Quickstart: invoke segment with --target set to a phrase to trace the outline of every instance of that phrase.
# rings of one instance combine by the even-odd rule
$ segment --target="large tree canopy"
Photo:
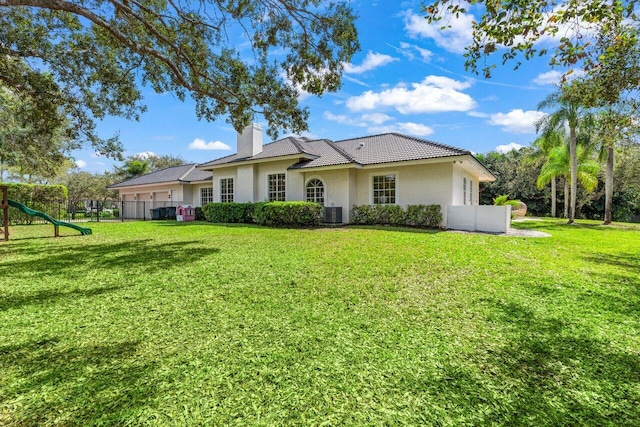
[[[550,64],[572,67],[578,64],[587,70],[605,68],[620,67],[612,62],[620,61],[619,53],[636,45],[639,20],[635,10],[639,0],[593,0],[586,2],[582,0],[508,0],[502,1],[480,0],[435,0],[425,6],[426,18],[432,23],[455,17],[468,12],[469,8],[477,7],[481,17],[473,22],[472,42],[467,48],[466,67],[477,74],[481,66],[485,76],[489,77],[496,64],[489,62],[488,57],[497,52],[502,52],[502,63],[551,54]],[[539,42],[555,38],[557,42],[549,53],[548,46]],[[521,62],[515,62],[517,68]],[[447,26],[446,20],[442,24]]]
[[[181,101],[189,95],[195,102],[197,116],[211,121],[223,115],[238,131],[247,125],[255,114],[262,114],[268,123],[270,136],[277,137],[278,129],[305,130],[308,111],[298,105],[298,89],[317,95],[339,89],[343,65],[359,47],[352,9],[342,2],[330,3],[321,0],[0,0],[0,84],[22,98],[30,100],[38,111],[54,116],[62,108],[73,124],[70,136],[77,142],[90,142],[102,153],[116,152],[119,147],[115,139],[100,139],[95,133],[95,120],[112,114],[135,119],[143,109],[140,84],[148,85],[158,92],[173,92]]]

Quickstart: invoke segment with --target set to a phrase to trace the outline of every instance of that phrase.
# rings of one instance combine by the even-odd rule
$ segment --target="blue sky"
[[[534,123],[542,114],[536,110],[537,104],[555,89],[552,84],[559,81],[562,70],[550,70],[546,58],[526,62],[515,72],[512,63],[497,68],[491,80],[465,72],[463,52],[470,39],[470,24],[475,10],[457,20],[450,21],[452,28],[441,32],[440,25],[428,26],[420,9],[420,1],[371,1],[355,0],[350,3],[358,15],[357,25],[362,49],[345,68],[342,88],[337,92],[318,97],[300,93],[301,104],[310,108],[309,131],[305,136],[326,138],[337,140],[387,132],[398,132],[416,136],[481,153],[513,146],[527,146],[535,139]],[[149,152],[182,156],[186,161],[201,163],[236,152],[236,132],[222,118],[214,122],[198,121],[192,102],[181,102],[171,94],[158,95],[146,87],[144,103],[149,107],[138,123],[110,117],[99,124],[99,131],[104,138],[119,132],[127,155]],[[95,155],[90,149],[72,153],[80,169],[95,172],[110,170],[115,162]],[[258,120],[266,129],[267,123]]]

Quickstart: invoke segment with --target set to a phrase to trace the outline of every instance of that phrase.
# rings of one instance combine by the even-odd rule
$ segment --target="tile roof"
[[[236,154],[211,161],[199,166],[204,167],[225,165],[240,161],[257,160],[299,154],[304,157],[290,168],[294,169],[303,169],[348,164],[368,165],[386,163],[447,157],[472,154],[469,151],[422,139],[395,133],[388,133],[343,140],[334,142],[326,139],[310,140],[306,138],[289,137],[264,145],[263,151],[255,156],[247,158],[238,158]]]
[[[202,181],[212,179],[212,173],[207,171],[202,171],[196,168],[197,164],[193,163],[190,164],[166,168],[126,180],[125,181],[108,186],[107,188],[117,188],[142,185],[169,182],[174,182],[178,181],[185,182]]]
[[[199,165],[201,167],[221,165],[248,160],[256,160],[279,157],[300,154],[308,154],[301,145],[302,141],[294,137],[288,137],[263,145],[263,151],[260,153],[254,156],[246,158],[239,158],[237,153],[224,157]]]

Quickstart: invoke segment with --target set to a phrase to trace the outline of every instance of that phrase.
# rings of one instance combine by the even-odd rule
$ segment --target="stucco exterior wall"
[[[290,190],[291,183],[300,182],[300,178],[292,177],[293,174],[300,174],[296,171],[288,171],[287,169],[296,162],[289,160],[282,161],[279,161],[260,163],[256,165],[257,169],[256,174],[257,175],[255,192],[256,196],[253,201],[268,201],[268,184],[267,177],[269,174],[286,173],[286,181],[285,185],[287,201],[298,200],[303,200],[303,198],[289,199],[288,197],[293,194]]]
[[[308,171],[304,171],[304,179],[301,186],[303,197],[298,200],[306,200],[306,185],[310,179],[319,179],[323,182],[325,189],[325,206],[331,207],[332,206],[342,207],[342,216],[343,222],[349,222],[350,218],[349,213],[355,197],[355,183],[351,182],[352,169],[342,169],[340,170]]]
[[[213,198],[214,202],[220,202],[220,179],[229,178],[234,178],[234,201],[239,202],[238,197],[238,187],[240,180],[238,179],[237,166],[232,166],[234,167],[229,167],[217,169],[213,174],[212,183],[211,185],[213,189]],[[252,177],[243,177],[243,182],[249,179],[252,179]],[[197,197],[199,201],[199,193]],[[251,170],[250,175],[253,174]],[[247,197],[245,194],[243,197]]]
[[[447,206],[448,216],[447,228],[458,230],[473,231],[478,231],[496,233],[506,233],[510,228],[511,217],[510,219],[511,206],[506,206],[469,205],[465,206]]]

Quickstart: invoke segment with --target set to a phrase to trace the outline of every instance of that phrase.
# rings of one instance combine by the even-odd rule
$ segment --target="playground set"
[[[41,218],[53,224],[54,228],[55,237],[59,237],[59,227],[62,226],[71,228],[77,230],[83,235],[88,235],[92,234],[92,230],[88,228],[78,226],[78,225],[58,220],[45,213],[31,209],[23,204],[12,200],[8,199],[8,186],[0,186],[0,192],[2,195],[0,206],[3,214],[3,226],[2,228],[5,242],[9,240],[9,218],[8,220],[9,207],[16,208],[27,215]]]

